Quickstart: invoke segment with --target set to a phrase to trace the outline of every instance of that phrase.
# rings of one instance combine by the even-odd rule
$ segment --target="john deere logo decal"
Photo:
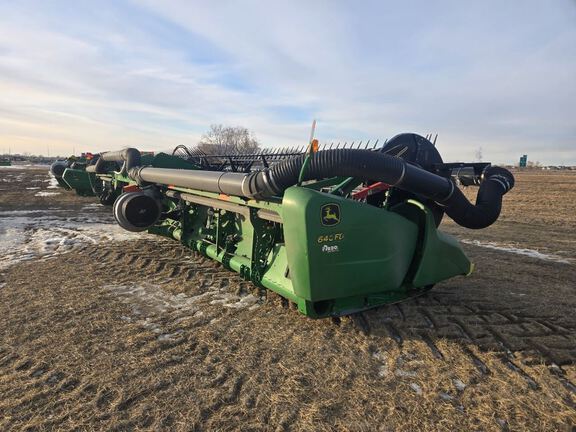
[[[332,226],[337,225],[340,221],[340,208],[338,204],[326,204],[321,207],[321,219],[322,225],[327,226]]]

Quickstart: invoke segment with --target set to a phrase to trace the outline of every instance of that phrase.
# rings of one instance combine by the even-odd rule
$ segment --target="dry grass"
[[[575,266],[548,262],[472,246],[465,247],[480,269],[471,277],[454,279],[435,288],[429,295],[399,305],[380,308],[337,321],[313,321],[298,314],[273,294],[264,294],[213,262],[196,257],[172,242],[151,237],[130,244],[114,243],[100,247],[90,246],[58,258],[19,264],[0,274],[0,352],[0,430],[316,430],[320,431],[471,430],[572,430],[575,424],[576,361]],[[549,239],[556,238],[574,246],[574,215],[565,203],[576,198],[574,188],[563,189],[566,182],[576,185],[576,177],[539,176],[535,187],[532,174],[518,175],[518,188],[507,199],[503,221],[487,231],[489,240],[506,242],[525,237],[530,247],[557,248]],[[249,294],[262,297],[257,308],[231,308],[214,301],[226,295],[243,297]],[[70,208],[93,201],[61,194],[61,205]],[[445,228],[457,234],[477,238],[448,223]],[[549,190],[547,206],[533,197]],[[6,195],[0,198],[0,206],[8,209]],[[141,291],[130,291],[130,287],[143,287]],[[567,256],[576,250],[565,247]]]

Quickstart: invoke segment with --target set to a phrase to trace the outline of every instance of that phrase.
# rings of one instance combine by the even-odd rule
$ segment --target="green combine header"
[[[61,172],[67,186],[94,194],[105,204],[113,204],[113,214],[119,225],[130,231],[146,231],[168,237],[209,258],[216,260],[258,286],[272,290],[296,304],[300,312],[314,318],[344,315],[422,294],[439,282],[455,276],[471,274],[473,267],[455,239],[437,229],[445,214],[461,226],[473,229],[485,228],[496,221],[500,213],[502,198],[515,184],[510,171],[484,163],[444,163],[435,146],[426,138],[413,134],[399,134],[380,147],[371,149],[347,148],[318,150],[315,140],[305,151],[291,150],[264,151],[251,155],[208,155],[179,146],[172,154],[144,154],[133,148],[96,155],[81,169],[83,181],[69,180],[68,170],[79,170],[71,165]],[[480,186],[476,204],[471,204],[458,188],[457,183]]]

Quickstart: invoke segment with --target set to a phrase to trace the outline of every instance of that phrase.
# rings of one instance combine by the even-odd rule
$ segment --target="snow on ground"
[[[50,189],[56,189],[60,187],[58,182],[54,176],[50,175],[49,180],[46,180],[49,184],[47,188]]]
[[[33,259],[45,259],[74,249],[87,244],[95,244],[105,241],[115,241],[142,238],[142,234],[136,234],[125,231],[113,222],[112,217],[104,212],[99,215],[94,213],[95,210],[70,213],[63,209],[53,208],[45,210],[32,210],[0,211],[0,271],[16,263]]]
[[[78,209],[67,209],[60,207],[56,201],[54,206],[47,209],[0,211],[0,271],[16,263],[33,259],[44,259],[73,250],[83,245],[142,238],[142,233],[131,233],[122,229],[115,223],[110,210],[97,203],[90,203]],[[41,189],[33,195],[40,197],[49,197],[62,194],[61,192],[46,189],[55,189],[59,187],[55,178],[47,173],[35,175],[35,182],[39,182],[42,187],[30,187],[26,189]],[[11,173],[6,175],[0,175],[0,179],[11,182],[24,175]]]
[[[161,286],[149,283],[131,284],[122,285],[106,285],[105,288],[118,297],[131,308],[131,315],[120,317],[123,321],[136,323],[158,335],[158,340],[163,341],[174,340],[183,330],[177,330],[171,333],[166,333],[164,326],[170,322],[177,325],[184,320],[191,318],[198,318],[204,315],[203,310],[207,301],[209,305],[219,305],[230,308],[239,309],[247,308],[253,310],[259,307],[261,299],[250,294],[238,295],[227,292],[223,289],[212,287],[202,294],[191,296],[184,293],[174,294],[165,291]]]
[[[44,191],[40,191],[36,193],[35,192],[35,196],[40,197],[45,197],[57,195],[60,195],[60,192],[52,192]]]
[[[460,241],[463,243],[504,252],[527,256],[537,259],[567,264],[571,264],[573,260],[556,254],[551,254],[543,253],[537,250],[518,247],[514,245],[508,245],[495,242],[482,242],[477,240],[461,239]]]
[[[0,166],[0,171],[2,170],[27,169],[31,169],[46,168],[47,171],[50,167],[49,165],[35,164],[24,164],[20,165],[16,164],[17,165],[5,166]]]

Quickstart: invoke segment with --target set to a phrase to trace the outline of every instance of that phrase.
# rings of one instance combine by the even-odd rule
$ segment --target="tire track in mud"
[[[441,361],[448,360],[435,341],[442,339],[454,341],[461,345],[463,351],[481,376],[490,375],[490,369],[468,346],[475,346],[482,352],[495,352],[501,354],[502,364],[522,378],[531,389],[538,389],[538,384],[522,368],[521,363],[544,362],[561,385],[573,394],[576,387],[567,377],[563,367],[574,364],[576,359],[576,322],[563,321],[560,325],[556,317],[548,315],[541,316],[524,309],[510,312],[509,305],[478,299],[462,298],[461,293],[437,288],[427,294],[399,304],[389,305],[366,311],[351,317],[354,326],[368,336],[385,337],[394,341],[401,349],[405,340],[418,340],[425,344],[434,358]],[[87,248],[87,253],[100,264],[103,269],[118,267],[124,270],[115,272],[121,283],[131,281],[130,268],[143,272],[148,281],[161,285],[186,286],[199,296],[205,295],[208,290],[215,287],[237,293],[249,291],[260,293],[258,289],[218,263],[193,253],[177,243],[164,239],[156,241],[143,241],[122,245],[122,252],[111,253],[106,246]],[[186,313],[207,314],[207,302],[198,302],[199,307],[177,315],[175,320],[186,319]],[[114,250],[120,245],[110,245]]]
[[[175,242],[160,238],[139,241],[88,247],[84,251],[96,264],[100,270],[113,276],[115,284],[105,286],[112,294],[131,306],[132,314],[122,318],[128,322],[136,322],[157,335],[157,340],[162,342],[159,348],[149,347],[149,343],[142,344],[142,349],[165,350],[175,347],[186,340],[186,334],[180,327],[180,323],[197,326],[208,325],[214,320],[219,320],[223,314],[230,315],[241,309],[255,310],[264,300],[259,289],[246,282],[234,273],[227,270],[220,264],[194,253]]]
[[[507,314],[505,310],[478,304],[473,307],[460,305],[458,297],[434,292],[399,304],[385,306],[361,313],[363,322],[359,327],[369,335],[389,336],[401,350],[405,341],[421,341],[429,350],[432,356],[440,361],[450,362],[452,359],[444,354],[437,344],[438,340],[444,339],[456,342],[468,360],[477,370],[479,380],[485,379],[494,372],[470,347],[474,347],[481,353],[497,353],[501,362],[510,373],[519,377],[530,390],[537,391],[542,387],[525,369],[542,363],[546,364],[551,377],[571,395],[576,395],[576,387],[567,376],[565,367],[574,365],[576,357],[576,334],[568,329],[556,325],[553,318],[540,316],[520,311],[514,315]],[[575,406],[573,400],[567,396],[565,403],[569,406]]]
[[[390,337],[401,345],[403,338],[416,334],[428,345],[435,356],[442,356],[432,340],[440,337],[474,344],[484,350],[503,352],[509,355],[514,352],[536,352],[549,363],[553,363],[560,366],[574,363],[576,359],[576,322],[560,321],[557,317],[533,315],[523,309],[511,314],[508,306],[491,301],[485,303],[476,298],[473,303],[456,293],[436,288],[426,295],[400,303],[366,311],[354,318],[359,328],[366,327],[367,333],[376,328],[384,328]],[[152,283],[177,286],[186,284],[188,288],[197,288],[200,295],[209,287],[228,288],[232,291],[240,289],[258,291],[258,289],[218,263],[193,253],[177,243],[165,240],[158,240],[85,248],[88,255],[98,262],[103,271],[113,271],[119,282],[126,282],[133,279],[135,270]]]
[[[119,319],[125,320],[130,334],[130,350],[146,361],[138,367],[123,372],[122,382],[132,383],[128,390],[103,381],[96,376],[75,374],[35,363],[32,359],[11,355],[10,350],[0,351],[0,369],[5,379],[6,396],[15,399],[9,409],[19,412],[35,411],[30,423],[37,422],[45,428],[65,425],[91,411],[95,421],[108,425],[111,420],[121,428],[153,427],[168,428],[175,420],[171,413],[150,413],[145,409],[171,387],[188,389],[192,385],[203,388],[195,397],[203,401],[193,407],[200,424],[218,420],[220,413],[230,409],[251,410],[255,404],[260,406],[258,391],[249,386],[264,378],[248,378],[245,371],[236,369],[233,360],[236,348],[234,340],[229,340],[215,352],[211,344],[226,336],[237,322],[251,317],[243,313],[236,318],[234,308],[223,308],[217,296],[251,293],[260,296],[258,289],[218,263],[200,256],[169,240],[154,238],[130,242],[90,245],[78,251],[92,262],[89,271],[103,274],[102,286],[114,281],[114,287],[103,291],[103,296],[111,296],[137,309]],[[575,358],[567,344],[553,351],[555,345],[545,338],[550,335],[572,341],[569,327],[562,326],[550,316],[541,316],[522,309],[511,313],[504,305],[472,298],[439,287],[425,296],[334,320],[335,324],[315,322],[311,326],[327,326],[337,332],[345,332],[349,322],[375,349],[374,357],[387,356],[387,360],[374,374],[400,382],[417,395],[424,390],[415,381],[426,375],[429,361],[447,364],[468,362],[477,374],[463,383],[455,375],[453,388],[438,393],[439,402],[447,404],[462,413],[470,406],[465,397],[475,386],[479,388],[495,378],[515,382],[519,391],[542,392],[542,378],[534,375],[525,355],[547,363],[550,377],[566,395],[575,394],[576,387],[564,370]],[[292,310],[285,310],[274,293],[265,299],[266,307],[261,313],[299,314]],[[462,355],[458,358],[443,348],[442,339],[453,341],[461,347]],[[430,358],[413,356],[414,344],[419,344],[430,353]],[[60,255],[67,268],[75,267],[76,254]],[[142,290],[147,295],[135,300],[134,293],[144,282],[152,287]],[[483,353],[497,353],[500,365],[488,361]],[[150,383],[147,378],[158,373],[162,369],[163,376],[160,382]],[[210,336],[199,341],[194,334],[197,329]],[[186,369],[194,369],[194,378],[181,374]],[[218,320],[217,329],[210,333],[212,320]],[[564,403],[573,407],[573,398],[566,396]],[[41,419],[48,411],[53,417],[49,420]],[[73,401],[77,403],[72,410],[65,410]],[[289,413],[285,413],[286,422],[291,422]],[[276,414],[263,412],[262,418]],[[43,408],[31,410],[34,405]]]

